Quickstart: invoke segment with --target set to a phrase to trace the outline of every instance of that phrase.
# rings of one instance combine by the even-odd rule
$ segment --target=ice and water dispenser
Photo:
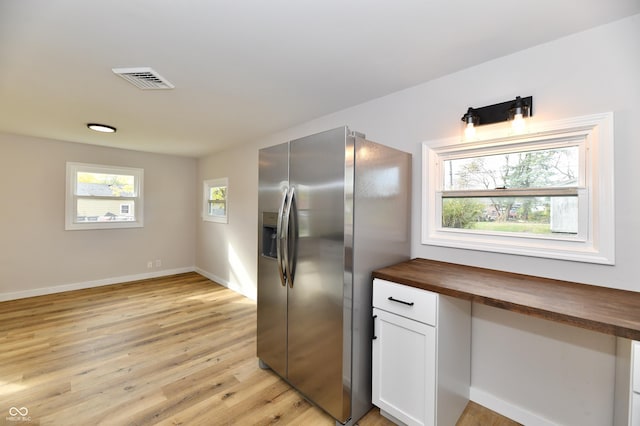
[[[278,212],[263,212],[262,215],[262,255],[267,257],[276,258],[277,256],[276,246],[277,242],[277,226]]]

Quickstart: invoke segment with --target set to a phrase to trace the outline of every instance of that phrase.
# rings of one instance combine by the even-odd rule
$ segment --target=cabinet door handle
[[[389,300],[393,302],[395,302],[410,306],[413,306],[414,304],[414,302],[408,302],[401,300],[396,299],[391,296],[389,296],[388,299]]]
[[[378,339],[377,338],[375,331],[375,321],[377,317],[377,315],[374,315],[373,318],[373,323],[372,336],[372,340]]]

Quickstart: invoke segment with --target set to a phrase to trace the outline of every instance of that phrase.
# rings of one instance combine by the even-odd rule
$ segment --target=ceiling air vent
[[[138,67],[136,68],[113,68],[112,71],[140,89],[147,90],[154,90],[173,89],[175,86],[156,72],[156,71],[149,67]]]

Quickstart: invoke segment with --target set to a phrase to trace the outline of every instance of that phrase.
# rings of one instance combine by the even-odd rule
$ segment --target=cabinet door
[[[436,364],[436,331],[434,327],[374,308],[373,308],[375,337],[372,347],[373,381],[372,401],[380,409],[408,425],[434,425],[436,416],[435,410]]]
[[[640,425],[640,393],[633,392],[631,398],[631,402],[632,406],[630,416],[631,421],[630,424],[632,426]]]
[[[631,381],[632,379],[631,404],[631,411],[630,415],[631,421],[630,425],[635,426],[640,425],[640,342],[634,341],[632,344],[632,374]]]
[[[632,342],[631,366],[632,372],[632,390],[635,392],[640,394],[640,342],[636,341]]]

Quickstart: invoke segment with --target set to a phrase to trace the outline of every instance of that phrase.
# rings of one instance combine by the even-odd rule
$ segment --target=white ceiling
[[[526,2],[507,0],[109,0],[0,0],[0,132],[4,132],[153,152],[199,157],[232,145],[251,141],[265,135],[501,56],[640,12],[640,0],[538,0]],[[142,91],[111,72],[111,68],[150,66],[176,86],[170,91]],[[86,122],[99,122],[118,127],[117,134],[105,135],[86,130]]]

